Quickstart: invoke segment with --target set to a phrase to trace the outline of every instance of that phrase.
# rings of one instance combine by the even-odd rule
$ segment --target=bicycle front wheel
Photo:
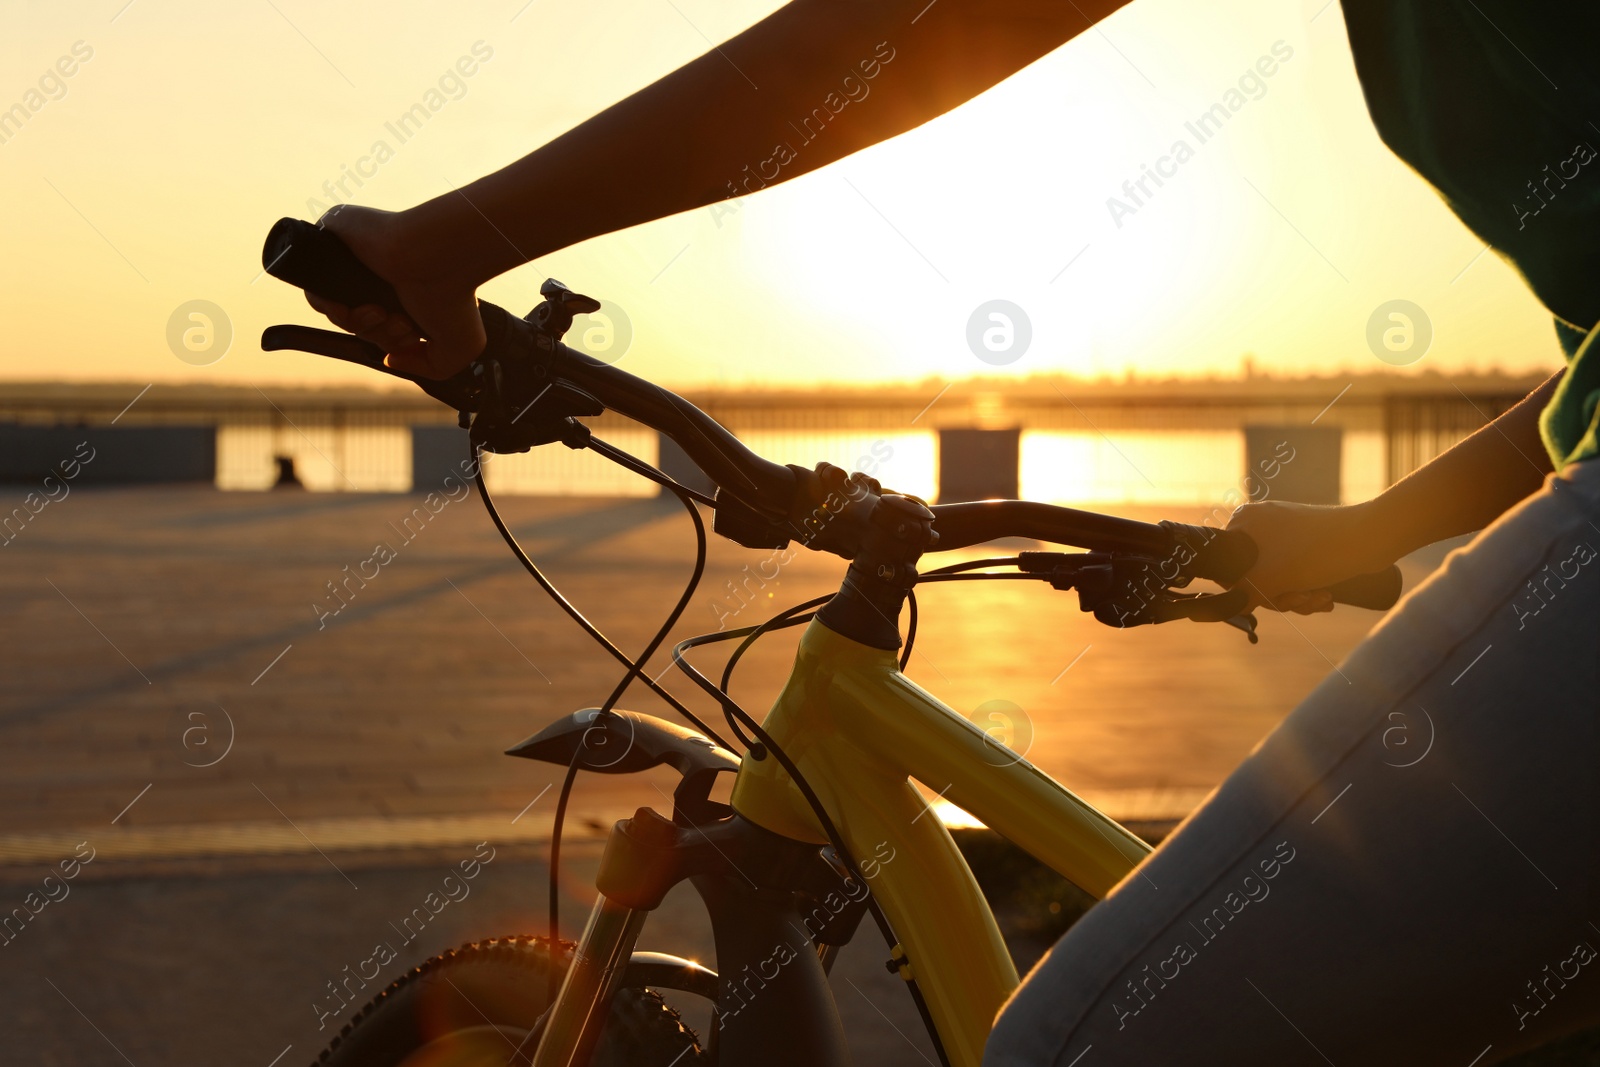
[[[533,1035],[548,1005],[553,971],[557,981],[568,965],[572,945],[564,942],[554,954],[546,938],[509,937],[476,942],[432,958],[394,982],[356,1015],[316,1062],[323,1067],[492,1067],[530,1063],[536,1044]],[[703,1065],[708,1062],[696,1036],[654,990],[623,987],[614,998],[604,1033],[589,1067],[626,1067],[646,1063]]]

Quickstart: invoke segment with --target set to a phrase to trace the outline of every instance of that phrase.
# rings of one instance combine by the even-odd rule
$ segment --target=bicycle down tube
[[[877,864],[869,880],[903,946],[953,1065],[977,1067],[995,1014],[1018,984],[1018,975],[987,904],[948,831],[907,777],[928,786],[1098,899],[1149,853],[1150,846],[1042,773],[899,672],[894,653],[858,644],[813,620],[803,637],[793,672],[763,726],[794,760],[858,858],[880,855],[886,842],[894,858]],[[810,807],[776,761],[745,758],[735,780],[731,804],[740,815],[783,836],[819,842],[825,840]]]

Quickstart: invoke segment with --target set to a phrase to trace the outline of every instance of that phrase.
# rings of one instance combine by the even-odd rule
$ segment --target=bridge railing
[[[816,392],[686,391],[688,398],[779,461],[810,463],[823,459],[853,468],[879,451],[898,487],[927,496],[1028,495],[1052,499],[1101,499],[1120,492],[1127,500],[1208,498],[1253,470],[1251,434],[1264,428],[1319,427],[1324,490],[1331,476],[1334,498],[1371,495],[1426,462],[1516,403],[1537,381],[1489,376],[1431,385],[1413,380],[1337,380],[1043,384],[1026,379],[1009,392],[980,383]],[[392,492],[425,487],[453,448],[454,414],[418,393],[369,390],[0,383],[0,429],[9,443],[0,459],[0,482],[30,482],[50,473],[62,428],[81,427],[86,438],[100,436],[127,461],[101,465],[100,477],[125,481],[203,478],[229,490],[267,488],[278,479],[280,458],[289,459],[308,488]],[[490,476],[503,491],[622,496],[646,491],[593,457],[553,449],[499,461]],[[652,434],[610,413],[595,421],[597,430],[651,460],[663,455]],[[181,427],[210,433],[211,475],[198,475],[195,455],[174,456],[174,448],[202,449],[153,432]]]

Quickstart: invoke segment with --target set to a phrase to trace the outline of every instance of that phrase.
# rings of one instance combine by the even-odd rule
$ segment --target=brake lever
[[[350,334],[299,325],[273,325],[264,330],[261,340],[262,351],[295,350],[332,358],[362,366],[413,383],[429,395],[459,411],[477,411],[481,398],[481,388],[469,369],[442,380],[422,378],[386,365],[384,349]]]
[[[575,315],[598,310],[599,301],[575,292],[551,278],[540,288],[544,300],[523,321],[494,305],[481,301],[480,309],[490,341],[484,355],[447,380],[430,379],[397,370],[387,364],[381,347],[349,334],[299,325],[277,325],[264,330],[261,343],[263,351],[296,350],[342,360],[411,382],[433,398],[457,410],[462,427],[471,427],[473,441],[492,453],[514,453],[557,441],[579,449],[587,443],[588,431],[575,417],[602,415],[605,407],[592,395],[550,374],[549,360]]]
[[[388,367],[382,348],[351,335],[303,326],[273,326],[262,335],[263,351],[292,349],[339,359],[409,381],[459,413],[459,426],[470,428],[473,444],[494,453],[519,452],[557,440],[575,449],[587,446],[590,431],[576,417],[601,415],[606,409],[596,397],[559,378],[552,368],[553,359],[563,351],[560,341],[578,315],[595,313],[602,303],[551,278],[540,287],[541,303],[521,319],[484,300],[478,306],[487,340],[482,355],[453,376],[442,380],[423,378]],[[270,230],[262,252],[263,271],[307,291],[352,306],[375,303],[395,313],[405,313],[394,287],[361,262],[337,235],[316,224],[284,217]]]
[[[1230,622],[1244,613],[1249,594],[1243,589],[1236,588],[1215,594],[1172,594],[1168,600],[1155,602],[1152,612],[1153,620],[1158,623],[1186,619],[1199,622]]]
[[[1223,620],[1227,624],[1243,631],[1252,645],[1259,643],[1259,637],[1256,631],[1257,627],[1257,620],[1253,613],[1245,612]]]
[[[574,450],[587,446],[591,431],[576,418],[600,416],[606,408],[597,398],[558,376],[553,360],[564,349],[560,342],[576,314],[591,313],[601,307],[599,300],[574,292],[556,279],[547,279],[541,287],[542,302],[522,318],[484,300],[478,303],[488,339],[484,355],[466,369],[481,390],[476,417],[470,420],[473,441],[494,453],[523,452],[537,446],[559,441]],[[463,410],[462,425],[469,425]]]
[[[1200,622],[1223,622],[1245,633],[1253,645],[1259,642],[1254,615],[1244,609],[1248,595],[1240,588],[1213,594],[1175,592],[1172,587],[1188,583],[1169,581],[1162,571],[1162,560],[1104,552],[1073,553],[1043,552],[1020,553],[1019,570],[1048,575],[1052,588],[1077,590],[1081,610],[1092,613],[1099,622],[1118,628],[1164,623],[1184,619]]]

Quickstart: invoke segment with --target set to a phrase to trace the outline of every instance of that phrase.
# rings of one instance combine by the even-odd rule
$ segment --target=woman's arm
[[[346,239],[361,259],[395,285],[415,324],[432,339],[421,343],[411,321],[370,308],[350,309],[312,301],[340,325],[390,349],[396,366],[445,377],[476,357],[483,343],[471,295],[478,285],[512,267],[586,239],[758,190],[810,171],[925,122],[955,107],[1044,55],[1121,6],[1127,0],[795,0],[759,23],[498,172],[398,214],[338,208],[325,224]]]
[[[447,194],[416,208],[420,231],[459,272],[483,282],[525,261],[589,238],[739,195],[797,176],[914,127],[957,106],[1057,47],[1091,24],[1072,4],[1039,2],[796,0],[756,25],[502,170],[472,183],[457,194]],[[1120,4],[1103,1],[1083,6],[1098,20]]]
[[[1244,505],[1236,511],[1228,527],[1249,532],[1261,551],[1257,563],[1246,577],[1255,603],[1298,612],[1331,610],[1332,602],[1325,588],[1345,578],[1381,570],[1399,558],[1427,544],[1483,528],[1516,503],[1537,490],[1553,466],[1540,438],[1538,418],[1565,371],[1555,374],[1510,410],[1368,502],[1340,507],[1323,507],[1271,501]]]

